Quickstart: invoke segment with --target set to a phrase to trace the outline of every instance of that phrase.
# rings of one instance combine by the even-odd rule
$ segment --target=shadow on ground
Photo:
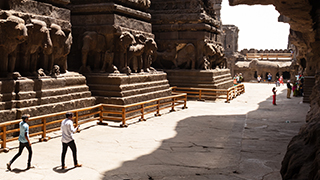
[[[164,140],[159,148],[150,154],[142,156],[132,161],[127,161],[123,163],[121,167],[104,173],[104,180],[109,180],[168,179],[220,179],[233,180],[256,179],[280,179],[280,172],[281,162],[286,150],[286,147],[290,140],[298,131],[300,126],[304,123],[305,111],[299,113],[300,100],[296,99],[292,100],[285,98],[286,89],[278,93],[277,106],[272,106],[272,96],[259,104],[259,108],[246,114],[240,115],[206,116],[193,116],[180,121],[175,128],[177,135],[173,138]]]

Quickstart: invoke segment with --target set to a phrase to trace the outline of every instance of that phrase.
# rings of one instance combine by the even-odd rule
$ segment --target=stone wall
[[[221,43],[221,24],[220,17],[216,16],[220,14],[220,7],[221,1],[216,1],[212,0],[208,1],[202,0],[180,0],[176,1],[170,0],[153,0],[151,5],[150,12],[152,16],[153,33],[155,34],[155,39],[158,45],[157,60],[152,64],[156,67],[164,69],[213,69],[217,66],[224,66],[220,64],[225,64],[225,59],[223,58],[224,50]]]
[[[0,2],[0,116],[1,122],[8,121],[21,118],[21,114],[28,113],[32,116],[37,116],[90,106],[94,105],[95,100],[91,95],[84,76],[78,73],[68,72],[67,57],[70,51],[72,40],[70,17],[70,11],[64,7],[70,2],[67,0],[41,0],[37,1],[33,0],[8,0]]]
[[[252,5],[255,4],[273,4],[280,13],[288,18],[287,20],[290,25],[290,42],[295,45],[299,52],[298,51],[297,59],[306,59],[306,66],[304,74],[308,76],[315,76],[315,82],[310,99],[310,108],[306,120],[307,123],[301,128],[299,133],[291,141],[288,146],[287,151],[282,163],[281,174],[284,179],[302,179],[315,180],[320,178],[319,167],[320,167],[319,162],[320,157],[319,154],[320,143],[319,139],[320,127],[320,79],[319,72],[320,74],[319,62],[320,54],[319,50],[320,46],[320,18],[319,20],[320,5],[319,1],[315,0],[306,1],[294,0],[229,0],[231,5],[246,4]]]

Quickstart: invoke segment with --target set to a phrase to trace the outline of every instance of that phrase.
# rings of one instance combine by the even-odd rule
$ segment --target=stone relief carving
[[[38,53],[41,52],[44,54],[42,63],[44,67],[48,67],[48,60],[50,54],[51,56],[53,47],[50,35],[49,29],[47,28],[47,24],[43,21],[32,19],[30,24],[26,24],[28,31],[28,36],[27,40],[23,43],[21,45],[21,51],[23,54],[22,63],[22,70],[25,74],[30,72],[33,74],[37,74],[37,66],[39,58]]]
[[[70,52],[71,47],[72,43],[72,36],[70,31],[68,35],[66,35],[62,30],[60,26],[56,24],[51,24],[51,31],[50,33],[53,45],[53,51],[51,59],[51,63],[49,65],[49,69],[52,69],[54,64],[59,66],[60,68],[60,72],[62,73],[66,73],[67,69],[67,56]]]
[[[138,35],[135,37],[135,41],[136,43],[130,46],[129,45],[127,56],[128,65],[128,69],[129,69],[134,72],[141,72],[143,68],[142,66],[143,62],[143,55],[145,48],[145,44],[144,42],[146,38],[142,35]]]
[[[106,44],[106,40],[105,36],[94,31],[86,31],[83,35],[82,41],[83,43],[81,51],[82,53],[82,67],[80,68],[80,72],[91,72],[91,67],[87,64],[93,64],[93,69],[96,70],[101,67],[100,66],[101,62],[103,62],[103,64],[107,64],[110,60],[110,56],[114,56],[111,54],[105,54],[107,53]],[[89,53],[93,56],[94,56],[94,62],[87,62]],[[107,67],[103,67],[102,69],[106,68]],[[104,56],[107,55],[107,57]],[[107,58],[107,60],[104,59]]]
[[[195,53],[195,46],[191,43],[187,43],[189,44],[179,44],[179,46],[177,46],[177,56],[175,60],[175,64],[176,68],[189,69],[195,69],[196,58]]]
[[[213,69],[217,67],[225,67],[226,65],[226,58],[224,58],[224,48],[219,44],[211,42],[205,41],[204,40],[203,55],[203,59],[199,65],[199,68],[202,69]]]
[[[1,76],[6,76],[9,72],[9,75],[13,73],[14,71],[15,66],[17,57],[17,49],[18,45],[26,41],[28,35],[27,32],[27,28],[25,25],[25,21],[22,19],[16,16],[6,13],[7,18],[5,19],[0,19],[0,53],[1,57],[0,62],[0,68]]]
[[[82,43],[82,65],[79,71],[84,73],[89,72],[94,72],[123,73],[129,74],[133,73],[148,72],[152,72],[156,70],[150,66],[154,60],[155,52],[157,49],[157,45],[153,38],[147,38],[145,35],[141,34],[132,35],[130,32],[124,32],[119,35],[115,35],[114,39],[111,43],[110,47],[106,46],[108,41],[105,35],[98,33],[94,31],[87,31],[83,34]]]
[[[163,51],[155,51],[155,60],[154,64],[159,67],[161,68],[168,69],[174,68],[176,67],[175,63],[175,59],[177,54],[176,48],[176,44],[171,42],[170,42],[165,45],[165,50]]]
[[[145,42],[145,48],[143,66],[143,70],[146,72],[155,71],[155,70],[151,65],[155,60],[155,54],[158,48],[156,42],[151,38],[147,38],[147,40]]]
[[[129,46],[136,43],[134,36],[130,33],[129,32],[125,32],[121,34],[118,40],[117,47],[119,48],[117,48],[119,56],[119,63],[118,61],[119,67],[117,68],[121,70],[119,71],[125,73],[130,74],[131,72],[131,70],[128,65],[128,60],[127,55]]]
[[[69,54],[72,42],[72,36],[70,31],[64,32],[59,25],[51,23],[43,19],[41,20],[32,18],[29,15],[18,17],[19,14],[12,15],[11,12],[1,11],[0,28],[0,53],[2,57],[0,61],[0,75],[3,77],[7,76],[12,77],[13,72],[20,72],[24,75],[29,75],[38,76],[40,68],[41,68],[44,74],[40,73],[42,77],[47,73],[51,72],[55,64],[61,66],[61,72],[64,73],[67,71],[67,55]]]
[[[146,38],[142,35],[137,35],[135,39],[136,40],[136,44],[131,45],[129,48],[128,53],[128,57],[127,57],[129,64],[128,64],[131,69],[135,72],[148,72],[155,71],[155,69],[151,67],[151,65],[153,61],[154,53],[157,49],[157,45],[155,41],[154,40],[150,38]]]

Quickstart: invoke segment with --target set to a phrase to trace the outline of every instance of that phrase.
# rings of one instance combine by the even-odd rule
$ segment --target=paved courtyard
[[[37,142],[37,138],[32,138],[33,157],[32,164],[36,167],[26,171],[27,152],[26,148],[21,156],[12,164],[12,171],[6,171],[6,163],[17,153],[18,142],[11,142],[7,144],[12,149],[7,153],[0,153],[0,179],[11,180],[56,180],[60,179],[81,180],[174,180],[178,179],[198,180],[280,180],[281,161],[285,154],[287,145],[293,136],[297,134],[300,128],[305,122],[305,117],[310,104],[304,104],[301,97],[286,98],[286,86],[277,87],[277,106],[272,105],[272,89],[274,85],[251,83],[245,83],[246,92],[229,103],[222,101],[188,101],[188,109],[177,108],[178,111],[170,113],[166,110],[162,111],[163,115],[159,117],[149,116],[146,122],[131,121],[128,128],[120,128],[119,124],[111,123],[107,126],[100,126],[92,122],[81,126],[82,132],[74,135],[78,150],[78,161],[84,165],[80,168],[73,168],[71,149],[67,151],[66,162],[68,169],[60,170],[61,139],[60,132],[56,132],[48,134],[52,139],[47,142]]]

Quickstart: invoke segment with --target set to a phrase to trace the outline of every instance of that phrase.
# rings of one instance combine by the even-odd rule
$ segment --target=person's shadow
[[[61,166],[57,166],[53,168],[53,172],[54,171],[57,173],[65,173],[71,170],[76,168],[77,167],[65,168],[67,169],[62,169]]]
[[[31,166],[28,170],[28,168],[24,169],[15,168],[10,171],[13,172],[17,174],[22,173],[20,172],[25,172],[31,169],[36,168],[32,166],[32,168]],[[8,169],[8,171],[9,171],[9,170]]]

